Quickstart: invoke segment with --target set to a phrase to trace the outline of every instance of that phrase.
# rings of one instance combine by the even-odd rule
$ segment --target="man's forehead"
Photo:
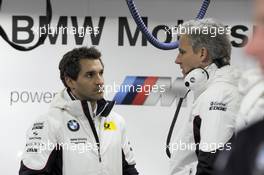
[[[87,71],[92,70],[90,71],[97,70],[102,70],[103,68],[103,67],[99,59],[81,59],[80,62],[82,69],[85,69]]]
[[[180,40],[188,40],[188,38],[189,38],[187,34],[182,35],[178,36],[180,37]]]
[[[187,47],[190,45],[189,39],[188,35],[181,35],[179,41],[179,46],[180,48]]]
[[[80,59],[80,64],[83,65],[96,65],[101,64],[100,60],[98,59]]]

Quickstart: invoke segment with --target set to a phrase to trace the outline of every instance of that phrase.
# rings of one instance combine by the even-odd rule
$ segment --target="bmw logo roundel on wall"
[[[69,130],[74,131],[78,131],[80,127],[79,123],[75,120],[69,120],[67,124],[67,125],[69,129]]]

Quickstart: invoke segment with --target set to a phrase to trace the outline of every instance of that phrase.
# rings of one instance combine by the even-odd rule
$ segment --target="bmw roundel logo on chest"
[[[80,127],[79,123],[75,120],[69,120],[67,124],[67,125],[69,129],[69,130],[74,131],[78,131]]]

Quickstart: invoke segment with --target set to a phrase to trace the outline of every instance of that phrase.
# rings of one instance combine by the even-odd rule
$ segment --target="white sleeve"
[[[235,88],[224,88],[219,91],[211,91],[208,95],[203,101],[201,105],[200,117],[201,119],[200,137],[201,137],[199,148],[199,150],[206,152],[211,152],[222,147],[230,140],[234,133],[235,129],[235,123],[239,105],[238,106],[240,99],[238,93]]]
[[[188,120],[184,123],[182,128],[178,130],[177,136],[174,137],[174,138],[170,144],[171,157],[170,162],[170,175],[181,175],[192,174],[196,172],[197,158],[195,151],[196,148],[194,140],[192,122]],[[185,117],[187,116],[183,116],[181,117]]]
[[[244,128],[249,126],[254,123],[263,119],[264,115],[264,110],[263,112],[264,104],[264,82],[260,82],[253,87],[252,87],[248,93],[243,97],[240,108],[239,113],[237,117],[236,130],[239,131]]]
[[[50,120],[49,122],[46,116],[42,116],[34,122],[32,126],[28,129],[26,137],[26,144],[23,156],[22,155],[22,160],[21,162],[24,167],[20,167],[25,171],[33,170],[37,171],[39,170],[43,171],[50,166],[50,164],[52,160],[52,152],[57,148],[58,148],[56,136]]]
[[[134,156],[133,150],[130,142],[127,135],[125,122],[123,119],[122,124],[123,125],[122,132],[122,150],[124,154],[126,162],[130,165],[135,165],[136,163]]]
[[[129,140],[127,136],[125,122],[123,118],[121,116],[120,119],[122,127],[120,128],[122,128],[121,132],[122,136],[121,140],[122,152],[122,163],[123,175],[137,175],[139,174],[135,166],[136,164],[136,162],[134,156],[133,150]]]

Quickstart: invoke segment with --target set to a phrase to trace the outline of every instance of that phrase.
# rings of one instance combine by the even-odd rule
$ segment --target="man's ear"
[[[211,62],[210,61],[208,55],[208,50],[204,47],[203,46],[200,50],[200,57],[201,61],[203,64],[207,64]]]
[[[67,85],[70,89],[75,89],[75,81],[71,78],[69,76],[65,76],[65,81]]]

